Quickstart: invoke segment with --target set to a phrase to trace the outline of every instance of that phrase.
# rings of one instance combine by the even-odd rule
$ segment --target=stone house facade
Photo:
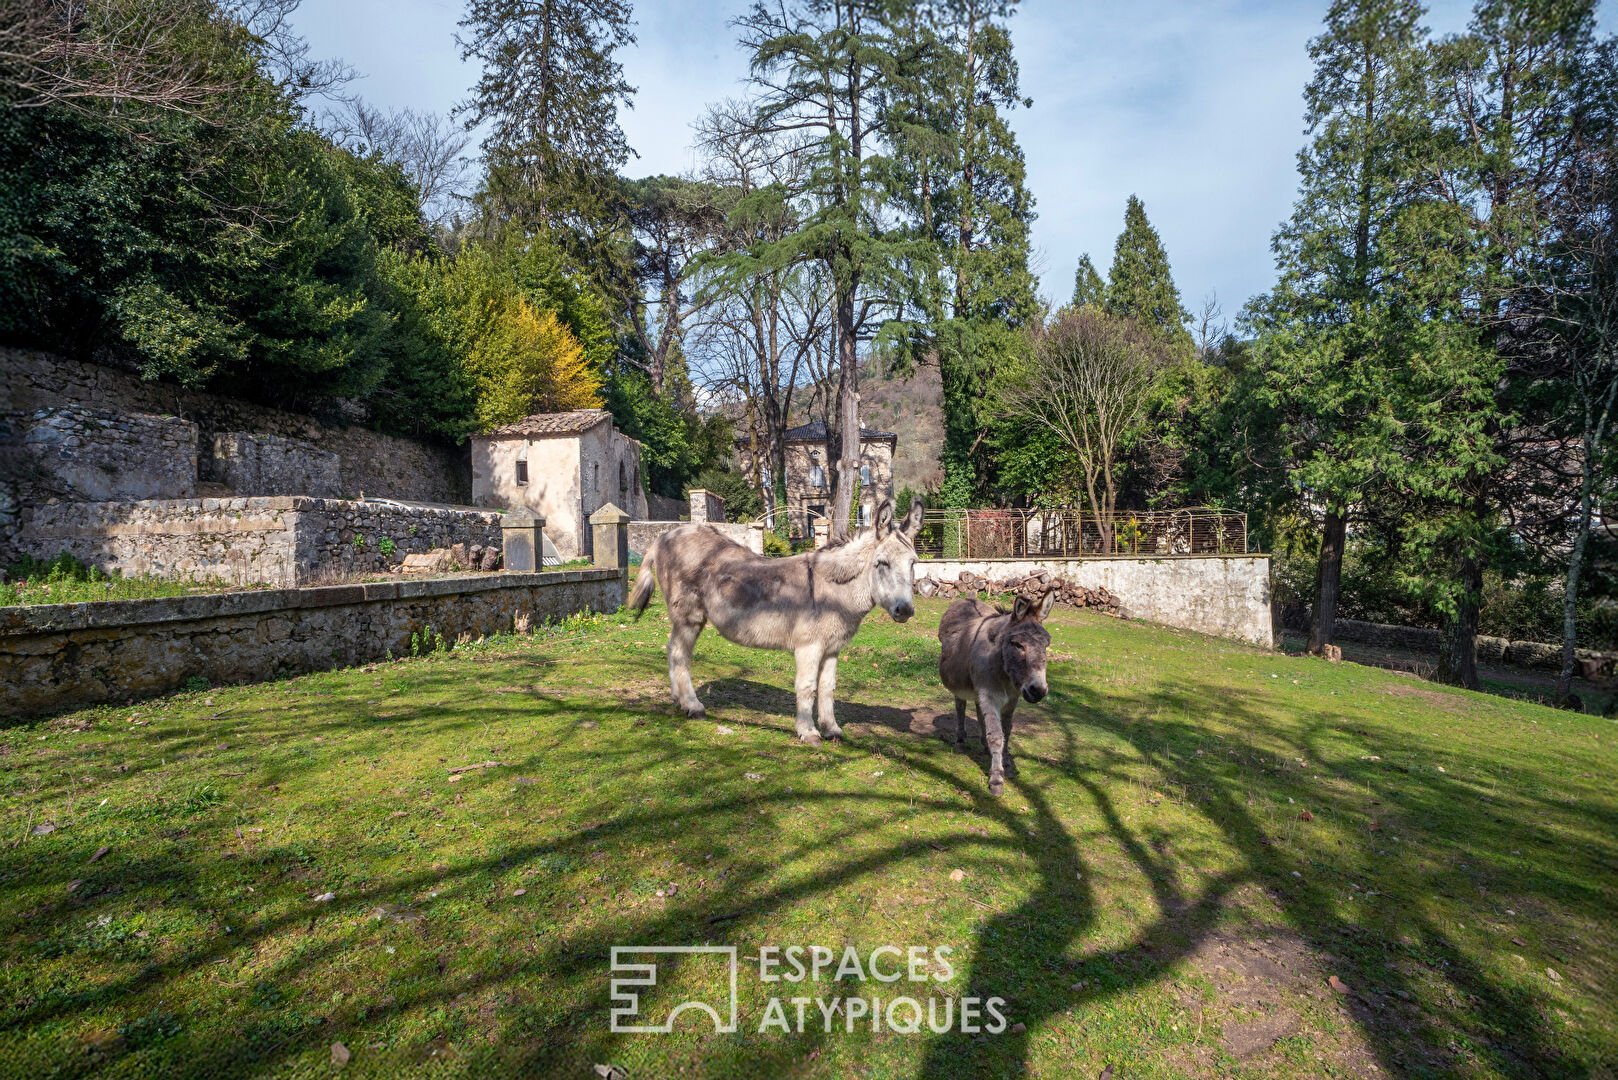
[[[592,513],[611,502],[639,522],[649,517],[639,442],[617,431],[606,409],[586,409],[563,413],[537,414],[471,439],[472,499],[475,506],[503,509],[526,507],[546,519],[545,534],[563,560],[592,555],[593,545],[588,520]]]
[[[829,458],[826,428],[823,422],[816,421],[788,429],[784,434],[787,500],[791,534],[796,537],[812,536],[813,523],[825,519],[832,507],[830,479],[833,463]],[[861,427],[861,443],[857,517],[859,525],[868,523],[874,518],[875,508],[882,500],[894,498],[893,462],[898,438],[895,433]],[[756,484],[749,438],[745,436],[737,440],[738,467],[751,483]]]

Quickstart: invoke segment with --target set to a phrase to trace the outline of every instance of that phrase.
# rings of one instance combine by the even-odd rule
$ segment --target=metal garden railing
[[[1118,511],[1109,517],[1076,510],[983,509],[979,510],[927,510],[917,549],[922,558],[1038,558],[1110,555],[1162,555],[1247,554],[1247,515],[1237,511],[1199,507],[1172,510]]]

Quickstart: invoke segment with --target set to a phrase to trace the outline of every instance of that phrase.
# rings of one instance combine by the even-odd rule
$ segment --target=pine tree
[[[1509,555],[1519,541],[1509,525],[1514,474],[1524,448],[1540,437],[1547,408],[1558,409],[1570,390],[1548,379],[1521,327],[1532,313],[1532,287],[1559,240],[1556,222],[1557,185],[1612,93],[1614,41],[1597,42],[1594,0],[1533,3],[1479,2],[1466,32],[1431,46],[1426,70],[1431,122],[1422,133],[1426,192],[1443,216],[1445,246],[1435,263],[1458,268],[1439,278],[1427,308],[1472,329],[1477,339],[1471,409],[1446,422],[1468,453],[1455,461],[1455,480],[1430,498],[1432,527],[1422,539],[1429,551],[1449,564],[1449,573],[1435,583],[1430,598],[1446,617],[1437,677],[1476,689],[1476,650],[1484,570],[1491,558]]]
[[[1105,284],[1096,269],[1088,253],[1081,255],[1075,276],[1075,287],[1070,306],[1077,310],[1088,305],[1101,306],[1105,300]]]
[[[1182,304],[1179,292],[1174,283],[1167,256],[1159,235],[1149,221],[1143,203],[1132,194],[1127,203],[1124,228],[1117,240],[1105,294],[1105,308],[1111,314],[1132,317],[1156,329],[1169,343],[1190,348],[1191,338],[1187,326],[1190,316]]]

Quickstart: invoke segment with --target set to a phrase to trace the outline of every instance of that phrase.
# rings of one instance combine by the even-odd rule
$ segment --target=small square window
[[[862,484],[869,485],[871,481],[871,470],[870,465],[866,464],[860,466],[860,479]]]
[[[525,485],[529,482],[528,471],[528,463],[524,460],[520,460],[516,462],[516,483],[520,485]]]

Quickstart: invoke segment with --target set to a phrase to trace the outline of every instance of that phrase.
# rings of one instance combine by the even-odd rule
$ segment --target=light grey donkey
[[[1019,597],[1011,613],[974,599],[964,598],[954,601],[944,614],[939,627],[941,680],[955,697],[957,749],[965,750],[966,704],[974,703],[990,757],[989,790],[992,795],[1002,795],[1005,775],[1017,775],[1009,750],[1013,714],[1019,696],[1035,704],[1047,695],[1046,654],[1051,638],[1043,623],[1054,603],[1057,592],[1053,587],[1036,600]]]
[[[629,606],[638,618],[658,586],[663,590],[672,626],[667,651],[673,700],[693,719],[707,714],[693,687],[689,667],[694,643],[708,621],[725,639],[741,645],[794,652],[796,663],[796,733],[811,745],[842,734],[833,714],[838,656],[872,607],[881,606],[899,623],[913,616],[914,540],[922,525],[924,507],[916,501],[903,522],[896,524],[891,499],[877,508],[874,527],[860,531],[852,540],[784,559],[755,555],[708,525],[685,525],[660,534],[645,553]]]

